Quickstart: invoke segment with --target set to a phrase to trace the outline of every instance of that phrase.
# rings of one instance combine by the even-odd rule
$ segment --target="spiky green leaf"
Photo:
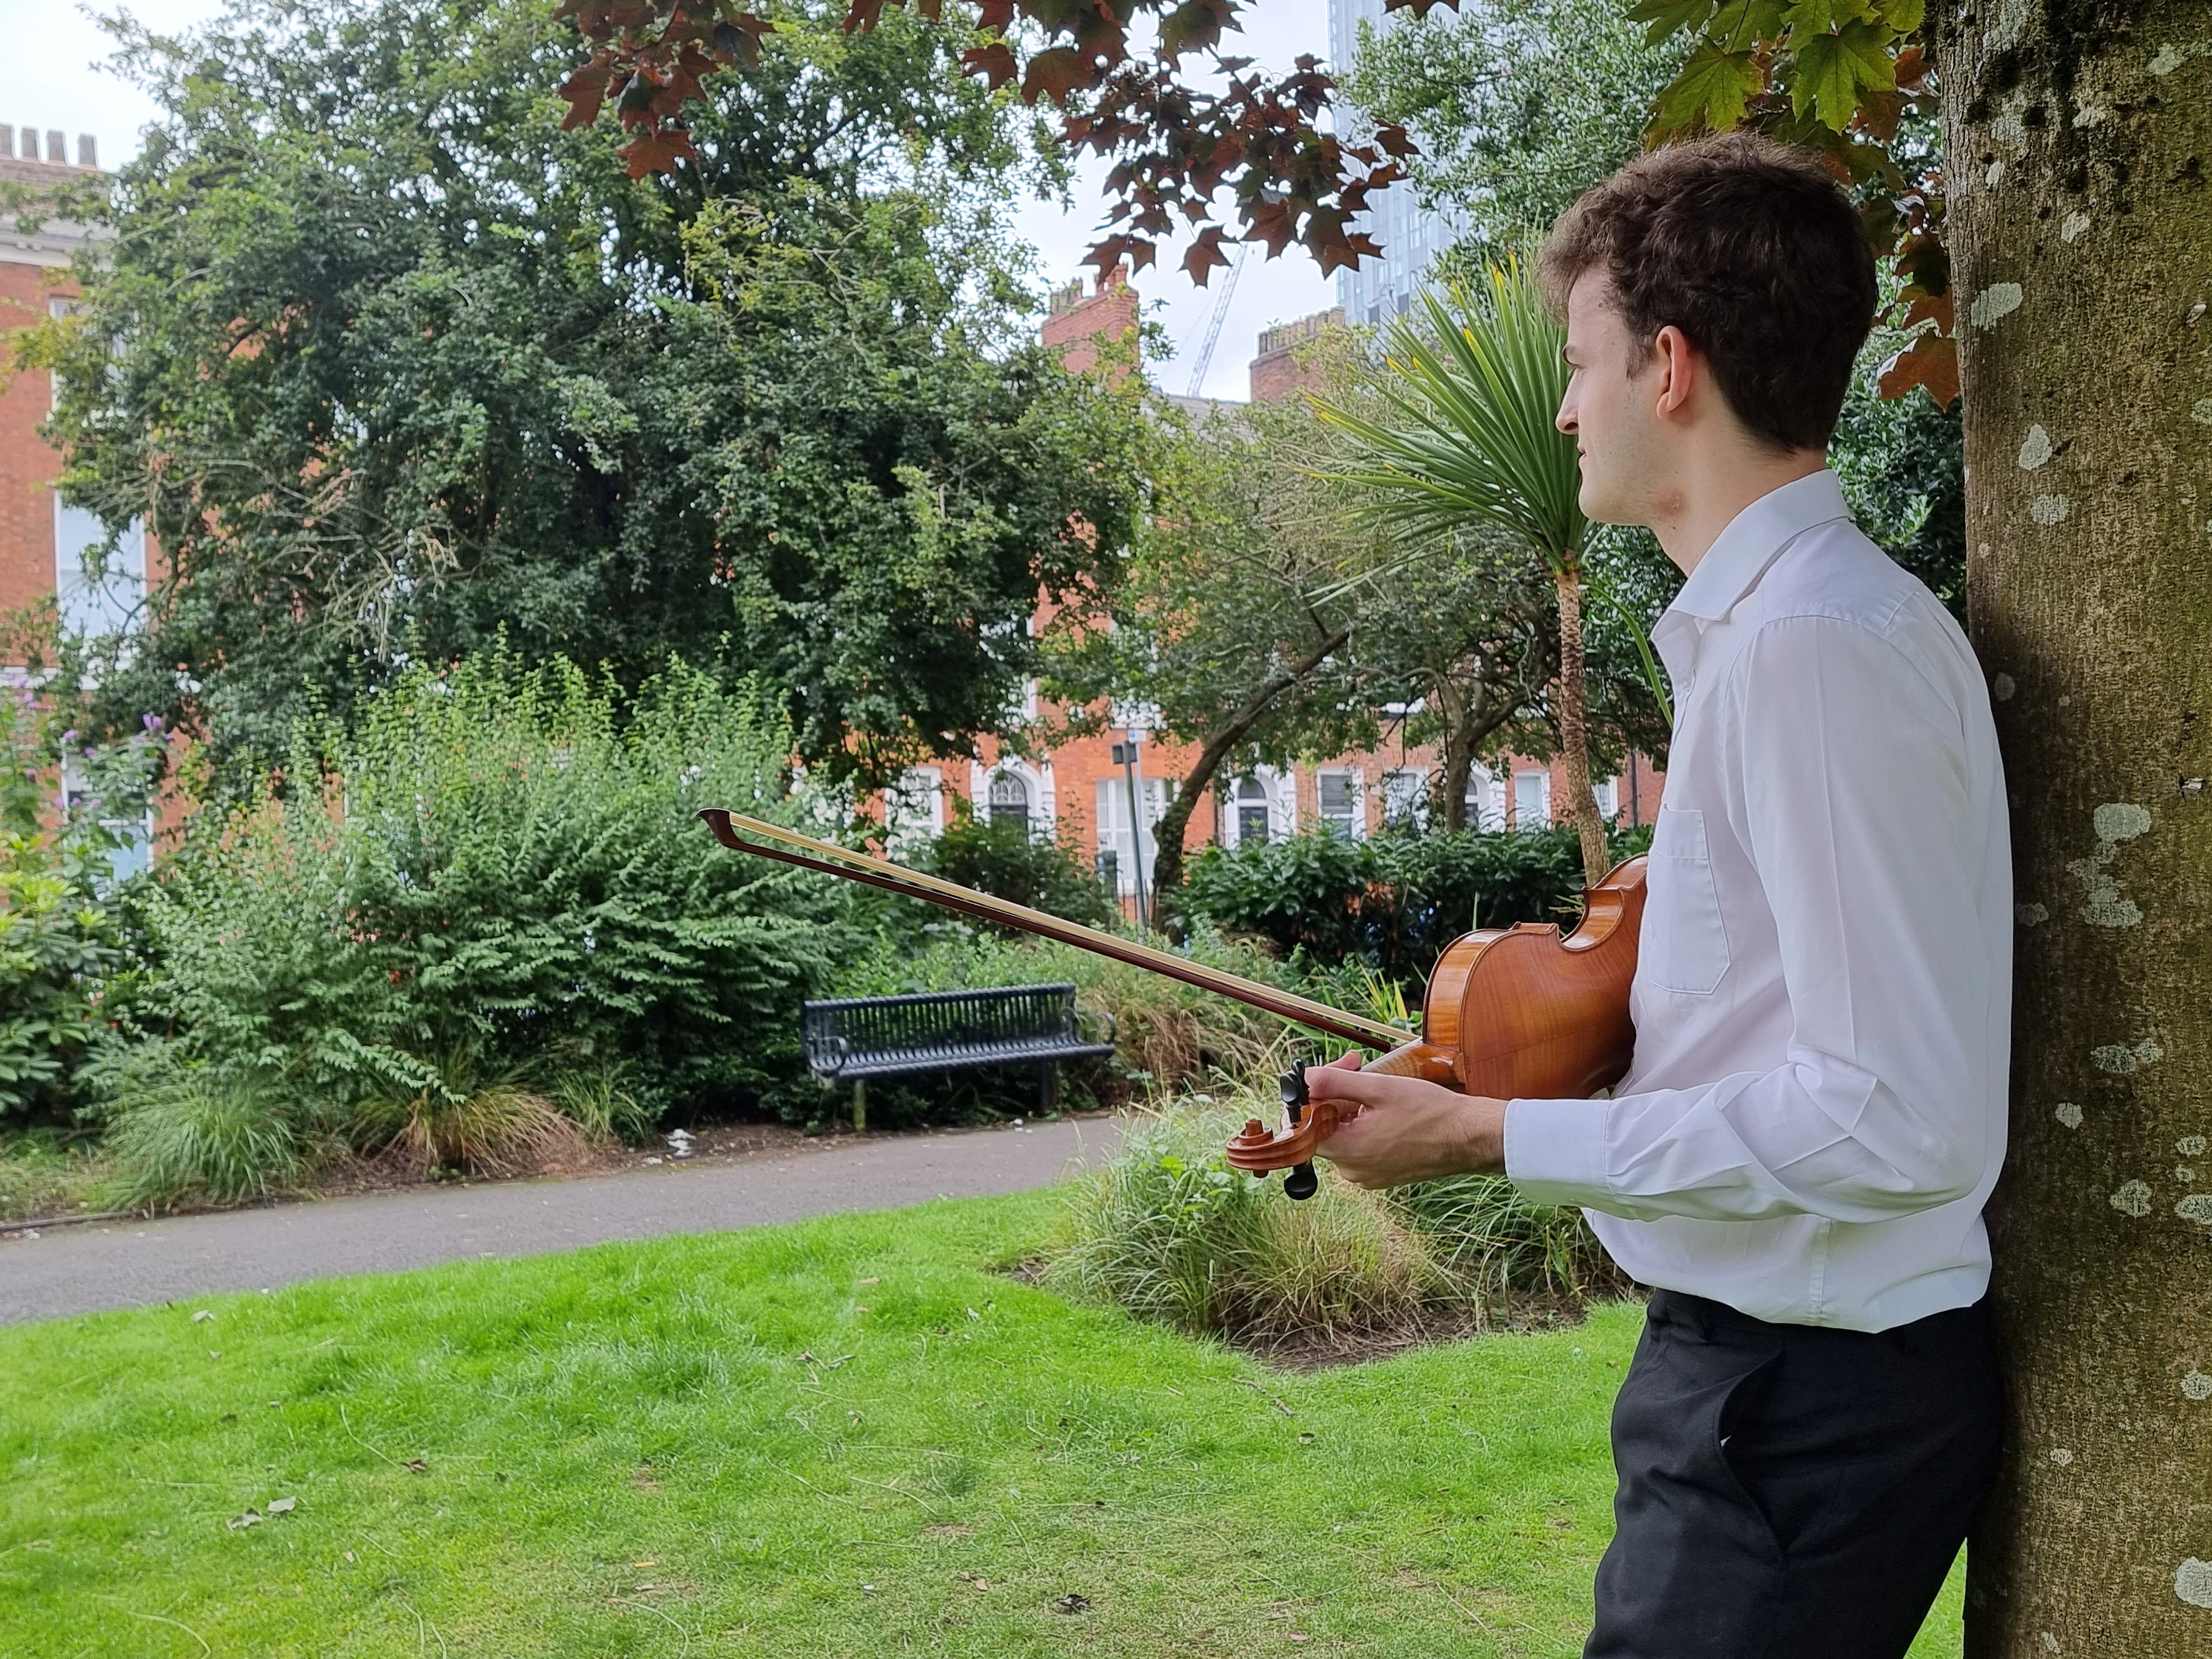
[[[1765,76],[1750,51],[1726,51],[1709,41],[1699,46],[1658,100],[1654,124],[1668,131],[1705,125],[1718,131],[1733,127],[1741,122],[1749,98],[1765,88]]]
[[[1850,122],[1864,91],[1889,89],[1894,86],[1894,58],[1891,50],[1893,38],[1885,27],[1856,21],[1832,33],[1803,37],[1793,32],[1794,62],[1790,80],[1794,111],[1802,118],[1809,115],[1826,126],[1840,132]]]
[[[1648,42],[1656,45],[1678,33],[1699,27],[1712,9],[1712,0],[1638,0],[1628,11],[1630,20],[1646,23]]]
[[[1377,508],[1411,542],[1474,525],[1499,528],[1520,538],[1555,568],[1578,556],[1588,527],[1578,504],[1580,481],[1574,441],[1553,425],[1570,371],[1561,356],[1563,337],[1528,273],[1510,264],[1489,269],[1480,287],[1422,295],[1419,313],[1394,322],[1387,338],[1389,374],[1382,392],[1388,416],[1374,421],[1324,404],[1318,412],[1352,439],[1351,464],[1338,476],[1372,490]]]

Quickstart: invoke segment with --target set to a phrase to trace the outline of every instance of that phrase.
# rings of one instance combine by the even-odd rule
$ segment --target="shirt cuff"
[[[1505,1171],[1533,1203],[1599,1206],[1611,1195],[1606,1155],[1611,1103],[1599,1100],[1514,1100],[1509,1103],[1504,1125]]]

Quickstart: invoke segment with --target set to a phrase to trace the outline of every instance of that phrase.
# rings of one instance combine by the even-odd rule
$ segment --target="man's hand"
[[[1362,1188],[1382,1188],[1455,1174],[1503,1170],[1505,1101],[1464,1095],[1420,1079],[1364,1073],[1358,1054],[1349,1054],[1324,1066],[1310,1068],[1305,1073],[1310,1100],[1355,1103],[1364,1109],[1319,1145],[1316,1154],[1331,1160],[1342,1177]]]

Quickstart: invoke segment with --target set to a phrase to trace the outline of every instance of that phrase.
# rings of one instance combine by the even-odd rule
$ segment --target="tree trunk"
[[[1183,837],[1198,800],[1232,749],[1251,732],[1274,699],[1316,670],[1351,638],[1349,628],[1334,630],[1299,662],[1269,677],[1202,745],[1199,755],[1180,783],[1176,799],[1170,803],[1155,828],[1156,851],[1152,896],[1153,926],[1163,933],[1170,931],[1170,896],[1182,885],[1184,862]],[[1140,843],[1133,834],[1133,846]]]
[[[1474,744],[1468,735],[1472,726],[1470,708],[1479,708],[1484,700],[1480,686],[1472,700],[1461,697],[1446,676],[1438,676],[1432,691],[1444,714],[1445,726],[1442,751],[1443,826],[1449,834],[1465,829],[1467,787],[1474,759]]]
[[[1609,869],[1609,850],[1589,775],[1579,574],[1577,562],[1571,559],[1555,571],[1560,629],[1560,698],[1561,760],[1568,796],[1566,820],[1578,830],[1587,885],[1595,888]]]
[[[1965,416],[1971,628],[1995,699],[2011,802],[2018,915],[2010,1156],[1989,1214],[1996,1265],[1992,1293],[2007,1380],[2006,1463],[1971,1546],[1966,1650],[1977,1659],[2212,1654],[2212,33],[2203,0],[2123,0],[2094,8],[1994,0],[1962,9],[1939,43]]]
[[[1468,784],[1480,746],[1513,714],[1513,705],[1492,695],[1492,688],[1478,676],[1473,696],[1462,697],[1445,677],[1438,677],[1432,690],[1445,715],[1445,730],[1442,750],[1444,828],[1449,832],[1466,829]]]

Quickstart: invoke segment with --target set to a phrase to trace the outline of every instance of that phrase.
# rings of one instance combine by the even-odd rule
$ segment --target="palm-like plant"
[[[1605,872],[1609,853],[1590,781],[1582,629],[1583,558],[1589,526],[1578,505],[1579,476],[1575,442],[1553,424],[1569,374],[1561,353],[1563,337],[1529,276],[1511,261],[1488,268],[1480,287],[1422,295],[1418,317],[1395,319],[1388,333],[1385,374],[1376,392],[1382,410],[1374,417],[1324,402],[1317,412],[1352,440],[1351,454],[1334,476],[1372,491],[1376,511],[1409,544],[1447,539],[1455,531],[1477,525],[1501,529],[1520,540],[1547,566],[1557,589],[1560,642],[1558,708],[1570,819],[1578,830],[1587,878],[1594,885]]]

